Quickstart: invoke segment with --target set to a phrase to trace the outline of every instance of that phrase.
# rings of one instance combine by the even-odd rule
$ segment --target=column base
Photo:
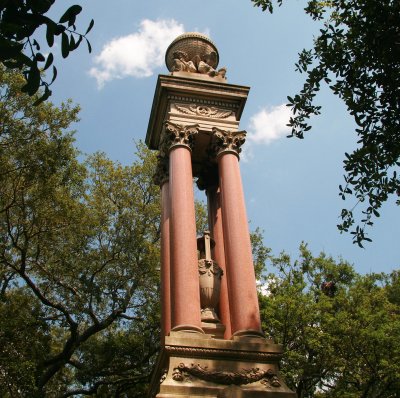
[[[199,334],[204,334],[204,332],[202,328],[196,326],[190,325],[179,325],[171,329],[172,332],[181,332]]]
[[[212,323],[202,322],[202,328],[205,333],[215,339],[223,339],[224,337],[225,329],[226,329],[224,325],[218,322],[219,323]]]
[[[279,374],[278,368],[282,353],[281,345],[274,344],[269,340],[259,338],[255,339],[237,338],[233,340],[226,340],[214,339],[208,335],[190,336],[173,333],[165,338],[165,345],[160,353],[152,380],[148,398],[190,398],[267,398],[296,398],[296,394],[287,387]]]

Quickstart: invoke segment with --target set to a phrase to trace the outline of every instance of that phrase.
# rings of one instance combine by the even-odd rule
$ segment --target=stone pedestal
[[[285,385],[278,372],[278,363],[282,356],[282,347],[269,340],[257,338],[236,337],[232,340],[222,340],[214,339],[207,335],[194,337],[193,335],[179,332],[172,332],[170,336],[167,336],[153,378],[153,389],[148,397],[154,398],[203,397],[210,398],[233,397],[242,398],[296,398],[295,394]],[[159,390],[155,387],[159,384]]]

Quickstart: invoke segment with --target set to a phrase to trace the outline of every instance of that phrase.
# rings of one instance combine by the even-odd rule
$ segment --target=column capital
[[[195,135],[199,133],[199,124],[186,125],[182,125],[167,121],[164,123],[165,127],[164,132],[162,139],[162,142],[160,146],[160,150],[163,154],[167,154],[173,147],[177,146],[181,146],[186,147],[191,151],[193,147],[193,140]]]
[[[238,158],[241,151],[241,146],[245,143],[246,131],[235,131],[223,130],[213,126],[212,133],[213,131],[213,145],[212,143],[213,150],[217,157],[224,153],[234,153]]]
[[[155,185],[159,185],[160,187],[166,182],[169,180],[169,160],[168,156],[167,156],[160,154],[157,157],[157,162],[155,174],[153,176],[153,182]]]

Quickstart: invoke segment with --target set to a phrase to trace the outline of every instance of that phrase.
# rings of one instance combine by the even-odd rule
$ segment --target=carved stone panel
[[[223,119],[227,118],[232,115],[233,115],[233,111],[224,109],[218,107],[205,105],[201,104],[174,104],[173,109],[178,113],[194,116],[199,116],[217,119]]]
[[[281,385],[277,374],[270,369],[264,370],[258,368],[244,369],[236,372],[219,370],[209,370],[207,366],[202,366],[198,364],[191,363],[189,366],[181,362],[173,371],[172,376],[173,380],[183,382],[191,381],[193,377],[206,381],[224,385],[245,385],[257,382],[261,382],[266,388],[271,387],[280,387]]]

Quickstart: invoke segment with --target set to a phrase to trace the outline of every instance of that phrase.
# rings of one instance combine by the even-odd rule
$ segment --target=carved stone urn
[[[213,323],[218,323],[220,322],[215,309],[218,307],[220,297],[221,279],[223,272],[222,270],[215,261],[211,259],[211,244],[215,244],[213,240],[211,239],[209,231],[205,231],[204,236],[197,239],[200,260],[198,262],[199,276],[200,290],[201,318],[202,322]]]
[[[216,68],[219,62],[219,56],[218,51],[214,43],[205,35],[195,32],[188,32],[177,37],[169,46],[166,52],[165,59],[168,70],[172,72],[174,61],[174,54],[178,52],[185,54],[187,60],[192,60],[196,57],[202,59],[212,53],[212,59],[208,58],[208,63],[211,67]]]

